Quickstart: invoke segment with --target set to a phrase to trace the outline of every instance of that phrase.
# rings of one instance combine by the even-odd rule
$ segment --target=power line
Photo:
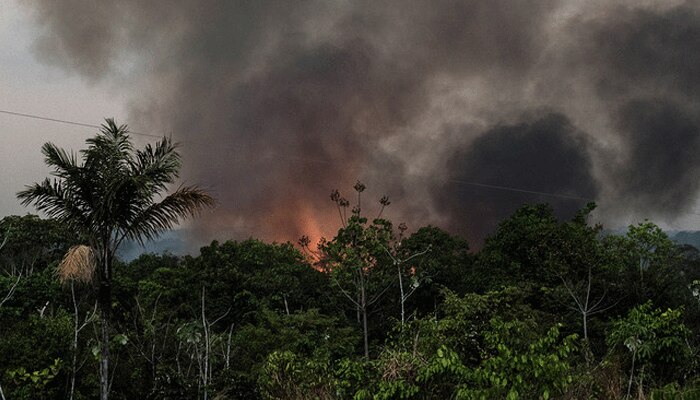
[[[581,197],[554,193],[541,192],[503,186],[486,184],[477,182],[472,182],[454,179],[451,179],[447,181],[468,185],[507,191],[541,195],[568,199],[590,201],[594,200]],[[102,126],[63,119],[58,119],[39,115],[0,109],[0,113],[21,117],[47,121],[85,127],[95,128],[100,129]],[[291,160],[329,164],[334,162],[330,160],[314,159],[306,157],[278,155],[277,158],[285,158]],[[135,135],[138,135],[157,138],[161,138],[162,136],[138,132],[129,132]]]
[[[97,125],[74,121],[52,118],[38,115],[34,114],[23,113],[7,110],[0,109],[0,113],[27,118],[47,121],[85,127],[95,128],[99,129],[103,127]],[[155,135],[146,133],[129,131],[130,134],[149,137],[157,138],[161,138],[164,136]]]
[[[592,201],[596,200],[578,196],[555,193],[536,191],[498,185],[487,184],[483,183],[456,179],[449,179],[446,181],[472,186],[514,192],[539,195],[573,200]],[[79,126],[100,129],[99,125],[85,123],[81,122],[62,119],[58,119],[39,115],[0,109],[0,113],[21,117]],[[307,157],[278,155],[277,158],[318,163],[333,164],[333,161]],[[162,139],[163,136],[139,132],[130,132],[131,134]],[[689,212],[691,214],[700,216],[700,212]],[[184,141],[195,144],[204,144],[191,141]]]
[[[577,196],[554,193],[535,191],[516,188],[503,186],[486,184],[477,182],[473,182],[455,179],[448,179],[447,182],[453,182],[468,185],[508,191],[548,196],[552,197],[556,197],[575,200],[594,201],[596,200]]]

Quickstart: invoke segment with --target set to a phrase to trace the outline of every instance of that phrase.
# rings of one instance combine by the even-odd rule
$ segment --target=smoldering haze
[[[651,9],[611,7],[610,17],[582,22],[576,29],[582,32],[582,40],[588,44],[583,46],[582,57],[591,61],[581,66],[600,100],[608,106],[614,131],[623,145],[615,156],[615,171],[609,179],[617,189],[614,195],[616,202],[624,202],[633,208],[669,218],[693,207],[700,185],[698,178],[700,170],[700,125],[698,103],[700,84],[700,57],[694,49],[700,45],[700,12],[697,2],[686,2],[678,6],[656,12]]]
[[[436,201],[452,208],[452,213],[459,214],[459,209],[478,210],[478,214],[465,225],[451,225],[451,229],[456,231],[465,230],[471,239],[477,239],[480,233],[495,229],[494,223],[507,217],[511,211],[524,203],[533,202],[549,202],[557,213],[564,216],[573,214],[586,199],[596,199],[598,192],[597,183],[591,173],[590,145],[586,136],[576,130],[565,116],[551,113],[539,116],[532,116],[533,120],[512,125],[494,127],[476,138],[470,146],[454,153],[447,164],[454,178],[435,191],[441,196]],[[494,196],[499,189],[465,185],[464,182],[477,182],[489,185],[519,188],[533,192],[551,193],[557,196],[511,191]]]
[[[366,203],[386,193],[393,199],[389,216],[416,226],[432,222],[468,234],[471,239],[481,238],[503,217],[524,202],[550,201],[563,216],[583,205],[585,201],[501,191],[459,183],[474,182],[597,199],[603,217],[624,213],[671,220],[689,209],[697,198],[699,158],[697,87],[700,60],[693,50],[700,44],[700,17],[695,3],[582,2],[547,0],[516,2],[506,0],[338,2],[127,1],[108,3],[36,0],[30,5],[37,24],[36,53],[41,60],[59,65],[99,84],[110,84],[132,93],[132,120],[185,141],[187,179],[214,188],[222,206],[215,213],[199,222],[201,230],[290,241],[303,234],[332,235],[339,222],[327,194],[336,187],[351,195],[351,185],[359,178],[368,184]]]

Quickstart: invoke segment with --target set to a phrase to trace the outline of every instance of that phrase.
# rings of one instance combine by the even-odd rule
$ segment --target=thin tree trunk
[[[364,349],[365,357],[369,359],[368,338],[368,331],[367,314],[367,310],[366,295],[364,285],[361,288],[361,306],[363,328],[364,344]]]
[[[364,343],[364,348],[365,358],[369,358],[368,337],[367,313],[366,309],[363,309],[362,315],[363,319],[363,323]]]
[[[177,370],[178,376],[182,377],[182,373],[181,369],[180,358],[179,359],[182,343],[179,339],[178,341],[178,346],[177,351],[175,357]]]
[[[234,325],[235,324],[231,324],[228,334],[226,350],[225,363],[225,368],[227,371],[230,367],[230,359],[231,349],[232,333]]]
[[[358,278],[360,289],[358,295],[359,297],[357,305],[358,311],[361,312],[362,320],[363,331],[364,345],[364,349],[365,357],[369,358],[368,334],[367,313],[367,303],[365,282],[361,266],[358,270]]]
[[[0,399],[2,400],[6,400],[6,399],[3,392],[1,384],[0,385]]]
[[[208,387],[207,389],[209,374],[209,347],[210,349],[209,334],[208,323],[206,318],[205,307],[205,288],[202,286],[201,311],[202,321],[204,330],[205,342],[204,354],[203,367],[203,399],[207,400],[208,396]]]
[[[404,290],[402,273],[401,269],[401,265],[414,258],[425,254],[430,251],[431,245],[425,250],[414,254],[402,260],[395,255],[390,252],[388,248],[384,247],[384,249],[389,256],[392,260],[394,264],[397,268],[400,292],[401,320],[402,329],[405,323],[405,302],[413,293],[416,290],[417,286],[412,286],[411,290],[407,295]]]
[[[630,397],[631,393],[631,389],[634,375],[634,371],[636,355],[636,350],[633,354],[630,376],[628,383],[627,393],[625,398],[627,399]]]
[[[416,333],[414,340],[413,349],[413,356],[415,357],[417,353],[419,341],[418,341],[420,333],[420,330],[417,330]]]
[[[405,301],[406,299],[404,293],[403,283],[401,271],[400,264],[397,263],[400,290],[401,316],[401,324],[403,328],[403,326],[405,322]]]
[[[587,322],[588,312],[583,312],[582,315],[583,324],[584,340],[584,347],[585,345],[584,354],[587,368],[588,367],[589,369],[593,360],[593,355],[588,337]]]
[[[288,317],[290,314],[287,298],[286,293],[285,295],[283,295],[284,302],[286,314]]]
[[[356,299],[355,303],[356,307],[356,316],[357,324],[360,325],[361,323],[361,313],[360,309],[361,299],[361,294],[359,290],[356,290]],[[362,269],[358,270],[358,275],[357,277],[353,277],[353,283],[354,283],[356,288],[357,288],[361,285],[359,283],[363,281],[361,279]]]

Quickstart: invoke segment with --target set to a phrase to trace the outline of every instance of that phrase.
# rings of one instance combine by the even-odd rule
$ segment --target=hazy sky
[[[125,99],[119,95],[114,96],[106,85],[90,85],[78,76],[57,67],[38,62],[32,50],[32,45],[36,32],[26,10],[11,1],[2,1],[0,5],[0,46],[3,50],[0,54],[0,109],[25,113],[33,113],[56,118],[99,124],[104,116],[115,116],[125,118]],[[94,133],[94,129],[76,127],[0,114],[0,130],[2,134],[2,144],[0,151],[0,215],[21,214],[32,211],[21,206],[14,194],[30,182],[44,178],[48,171],[44,164],[40,151],[40,146],[48,140],[69,148],[79,149],[86,139]]]
[[[201,237],[233,236],[295,241],[300,234],[331,235],[339,223],[328,194],[336,187],[349,197],[358,178],[367,183],[363,208],[370,216],[380,195],[387,194],[393,200],[387,215],[414,228],[430,222],[477,240],[493,229],[495,223],[523,203],[549,201],[561,216],[569,215],[591,198],[600,205],[594,216],[611,228],[648,218],[670,229],[698,229],[700,205],[700,16],[698,2],[509,0],[429,1],[149,1],[90,2],[39,0],[0,3],[0,109],[96,124],[112,116],[142,132],[171,134],[184,142],[184,180],[211,188],[220,200],[220,207],[194,225]],[[47,175],[38,149],[46,140],[76,150],[95,130],[0,114],[3,145],[0,151],[0,215],[26,213],[13,196],[22,186]]]

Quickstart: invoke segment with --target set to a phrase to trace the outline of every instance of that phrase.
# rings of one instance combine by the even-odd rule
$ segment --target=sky
[[[329,195],[334,188],[355,204],[354,183],[360,179],[367,187],[362,199],[362,212],[370,218],[380,211],[379,198],[388,194],[391,203],[384,215],[413,229],[431,223],[463,236],[477,244],[520,205],[547,201],[563,219],[590,201],[598,203],[593,219],[612,229],[649,218],[666,229],[693,230],[700,224],[700,3],[696,1],[451,0],[321,1],[154,1],[84,2],[64,0],[33,0],[0,2],[0,109],[98,125],[106,117],[114,117],[137,132],[169,135],[182,143],[183,161],[182,182],[204,186],[216,196],[220,204],[187,226],[194,240],[258,237],[267,240],[294,241],[302,235],[331,237],[341,222]],[[14,196],[23,186],[48,175],[38,149],[46,141],[77,150],[96,129],[29,119],[0,113],[3,145],[0,149],[0,216],[33,211],[20,206]],[[135,135],[135,143],[142,145],[153,138]]]

